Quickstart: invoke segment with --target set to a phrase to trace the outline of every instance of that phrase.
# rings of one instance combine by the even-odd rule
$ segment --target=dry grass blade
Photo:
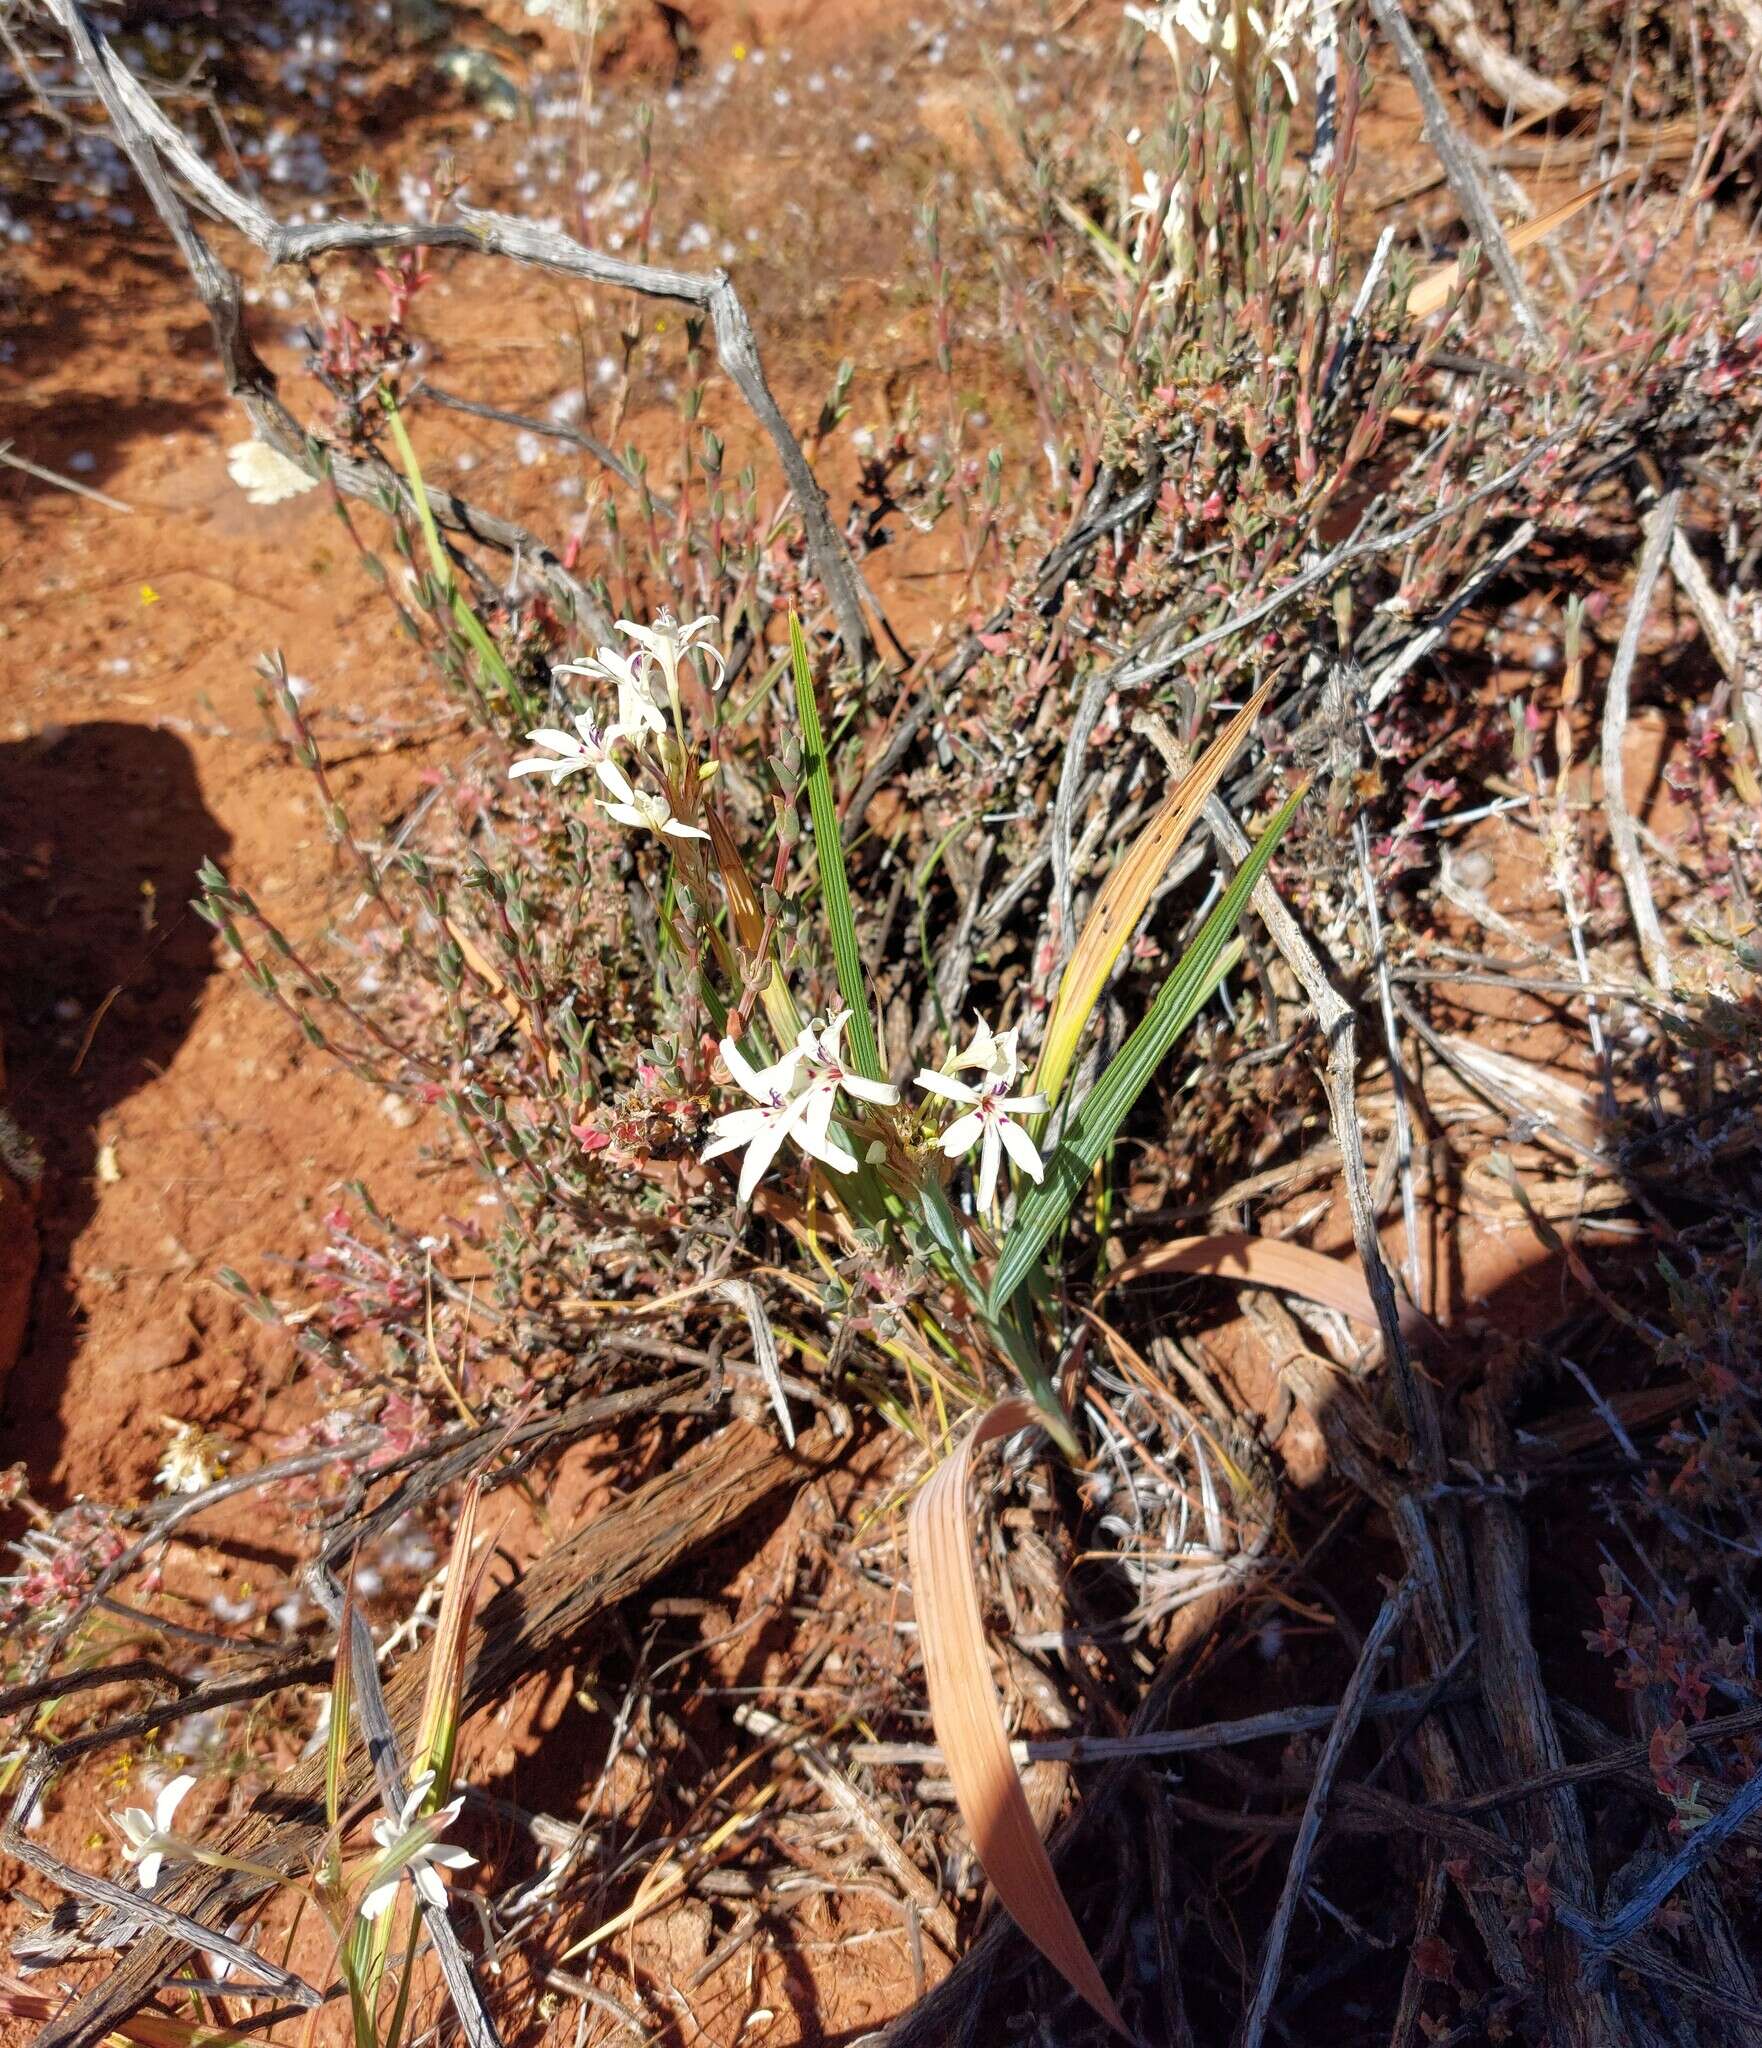
[[[706,806],[705,819],[717,867],[723,882],[733,926],[740,945],[748,955],[757,958],[764,945],[765,923],[762,907],[737,843],[724,818],[714,805]]]
[[[429,1806],[444,1804],[451,1786],[452,1765],[461,1713],[470,1640],[470,1624],[479,1583],[490,1553],[471,1568],[483,1482],[477,1478],[466,1488],[455,1528],[445,1584],[435,1630],[413,1760],[414,1775],[432,1772],[435,1780]]]
[[[1629,172],[1616,175],[1580,193],[1533,220],[1511,230],[1506,239],[1512,254],[1519,254],[1565,224]],[[1457,288],[1461,270],[1460,261],[1452,261],[1431,271],[1415,283],[1407,299],[1408,317],[1421,320],[1443,309]]]
[[[1101,1292],[1154,1274],[1181,1273],[1203,1274],[1294,1293],[1374,1327],[1378,1316],[1362,1272],[1342,1261],[1295,1244],[1240,1231],[1173,1239],[1136,1254],[1109,1276]]]
[[[974,1849],[999,1901],[1027,1937],[1093,2010],[1125,2038],[1130,2037],[1078,1928],[1040,1837],[1014,1764],[986,1648],[967,1491],[974,1455],[984,1444],[1040,1422],[1040,1412],[1030,1398],[1015,1396],[996,1403],[922,1488],[911,1513],[908,1536],[916,1613],[932,1721]]]
[[[1263,709],[1270,690],[1269,682],[1244,704],[1181,783],[1170,793],[1102,887],[1061,978],[1033,1085],[1035,1090],[1055,1100],[1112,966],[1136,926],[1164,873]]]

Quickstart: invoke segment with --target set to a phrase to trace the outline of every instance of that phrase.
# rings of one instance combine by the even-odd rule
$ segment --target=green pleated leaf
[[[806,643],[797,617],[792,613],[788,622],[798,717],[803,742],[804,766],[824,904],[841,998],[850,1015],[847,1042],[854,1066],[867,1079],[884,1080],[873,1030],[864,972],[852,914],[840,831]]]
[[[1306,784],[1286,799],[1250,852],[1133,1034],[1083,1101],[1046,1166],[1044,1182],[1025,1191],[1002,1247],[989,1294],[993,1316],[1011,1300],[1054,1232],[1058,1229],[1142,1091],[1174,1043],[1206,1001],[1241,950],[1233,932],[1252,891],[1305,794]]]

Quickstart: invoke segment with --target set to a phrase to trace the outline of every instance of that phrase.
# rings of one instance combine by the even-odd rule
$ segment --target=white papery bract
[[[253,439],[231,445],[228,454],[228,468],[233,480],[252,504],[270,507],[316,488],[317,480],[295,462],[265,442]]]

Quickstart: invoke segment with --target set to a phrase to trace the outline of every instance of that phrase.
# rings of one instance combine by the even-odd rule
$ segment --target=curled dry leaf
[[[1538,217],[1511,229],[1506,238],[1513,254],[1519,254],[1565,224],[1620,179],[1621,173],[1580,193]],[[1454,260],[1432,270],[1416,281],[1407,298],[1407,317],[1421,320],[1441,310],[1449,301],[1460,281],[1460,263]]]
[[[1205,1274],[1294,1293],[1374,1327],[1377,1319],[1369,1289],[1358,1266],[1292,1243],[1242,1232],[1172,1239],[1135,1255],[1109,1276],[1103,1291],[1154,1274],[1177,1273]]]
[[[1011,1754],[998,1693],[990,1671],[975,1562],[975,1535],[968,1505],[968,1482],[975,1452],[986,1443],[1042,1422],[1039,1409],[1025,1396],[998,1401],[921,1489],[911,1513],[908,1538],[916,1615],[933,1726],[975,1851],[1000,1903],[1032,1943],[1095,2012],[1126,2039],[1131,2039],[1078,1928],[1039,1834]]]

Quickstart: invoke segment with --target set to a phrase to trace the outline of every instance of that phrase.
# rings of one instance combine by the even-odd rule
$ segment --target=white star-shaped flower
[[[1048,1105],[1042,1094],[1010,1095],[1018,1069],[1017,1034],[1014,1029],[995,1035],[981,1018],[972,1043],[948,1063],[955,1068],[978,1068],[982,1077],[977,1087],[954,1078],[949,1073],[926,1069],[916,1074],[917,1085],[929,1094],[967,1107],[968,1112],[945,1129],[939,1142],[945,1157],[958,1158],[977,1146],[981,1147],[977,1196],[981,1212],[992,1207],[1003,1151],[1037,1184],[1043,1178],[1043,1164],[1032,1139],[1013,1118],[1043,1113]]]
[[[617,622],[619,630],[638,643],[661,671],[670,701],[677,705],[681,657],[694,649],[716,664],[718,685],[725,677],[726,665],[722,652],[705,638],[718,629],[720,621],[712,614],[681,624],[668,611],[662,611],[650,626],[623,619]]]
[[[617,716],[614,730],[632,737],[644,732],[662,733],[667,721],[649,689],[643,655],[625,655],[610,647],[600,646],[595,656],[578,663],[559,664],[556,673],[583,675],[612,683],[617,691]]]
[[[615,794],[627,786],[610,760],[614,747],[627,736],[621,724],[602,729],[585,716],[574,717],[574,733],[557,728],[537,728],[527,732],[526,739],[548,752],[516,759],[508,771],[514,777],[548,773],[554,785],[567,776],[591,768]]]
[[[253,439],[230,446],[228,458],[229,473],[251,503],[262,506],[271,506],[316,488],[317,480],[296,463],[265,442]]]
[[[666,795],[634,787],[615,762],[606,761],[599,765],[600,778],[613,795],[615,801],[596,800],[614,821],[635,829],[646,829],[669,837],[707,840],[709,835],[706,831],[677,819]]]
[[[805,1113],[808,1097],[799,1085],[800,1046],[791,1047],[776,1064],[755,1070],[734,1039],[725,1036],[720,1045],[721,1056],[730,1076],[755,1106],[723,1113],[712,1124],[712,1137],[701,1156],[705,1163],[743,1146],[747,1149],[739,1180],[738,1200],[746,1204],[783,1143]],[[853,1169],[856,1161],[845,1155],[849,1165],[841,1170]]]
[[[854,1171],[857,1163],[853,1155],[831,1138],[830,1127],[840,1089],[856,1099],[882,1105],[896,1104],[900,1097],[898,1087],[866,1078],[845,1066],[839,1043],[851,1013],[848,1008],[822,1024],[818,1019],[811,1021],[798,1035],[797,1048],[804,1066],[803,1083],[809,1101],[792,1133],[803,1151],[842,1172]]]
[[[150,1891],[155,1887],[164,1859],[188,1853],[182,1839],[171,1832],[171,1824],[178,1806],[197,1781],[195,1775],[181,1775],[169,1781],[157,1795],[152,1813],[137,1807],[125,1808],[112,1816],[123,1837],[123,1853],[126,1863],[136,1866],[141,1889]]]
[[[461,1848],[448,1846],[438,1838],[456,1822],[464,1804],[462,1793],[427,1817],[419,1818],[419,1809],[434,1784],[432,1771],[415,1778],[397,1821],[384,1816],[373,1823],[373,1836],[383,1852],[374,1865],[359,1910],[364,1920],[375,1921],[392,1905],[400,1881],[407,1876],[424,1902],[444,1909],[448,1893],[436,1873],[436,1866],[457,1871],[474,1866],[478,1859]]]

